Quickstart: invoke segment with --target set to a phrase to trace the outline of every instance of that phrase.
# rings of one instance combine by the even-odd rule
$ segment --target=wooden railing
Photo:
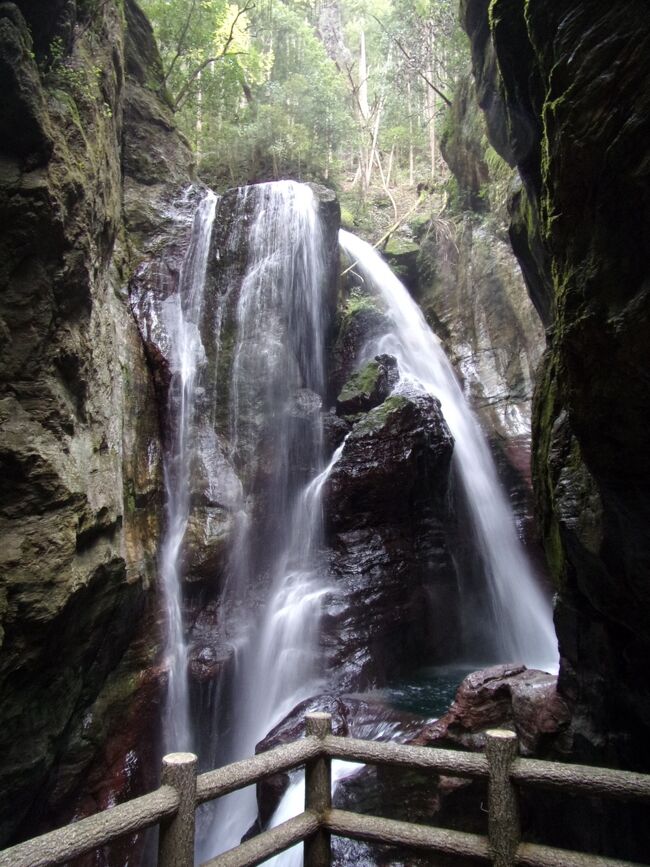
[[[333,736],[329,714],[315,713],[306,715],[306,737],[257,756],[196,776],[196,756],[188,753],[174,753],[163,758],[162,781],[159,790],[0,852],[0,867],[50,867],[99,848],[127,834],[160,825],[158,867],[193,867],[196,807],[283,771],[305,766],[305,812],[204,863],[203,867],[247,867],[257,865],[297,843],[304,842],[305,867],[328,867],[331,863],[331,835],[418,849],[426,852],[478,858],[499,867],[639,867],[624,861],[521,842],[517,801],[517,787],[530,786],[615,799],[650,802],[650,775],[576,765],[517,758],[517,736],[508,730],[489,730],[485,755],[432,748],[360,740]],[[395,766],[447,775],[488,780],[488,836],[479,835],[358,814],[332,808],[331,797],[331,759]]]

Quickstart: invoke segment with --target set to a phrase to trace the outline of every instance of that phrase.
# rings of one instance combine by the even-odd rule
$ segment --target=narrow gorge
[[[406,119],[407,102],[391,102],[393,50],[420,63],[416,46],[396,35],[401,6],[357,10],[326,0],[304,18],[281,0],[274,11],[206,2],[223,49],[180,86],[175,79],[198,38],[193,4],[170,55],[164,53],[172,7],[145,3],[157,35],[135,0],[54,0],[45,12],[35,0],[0,3],[0,213],[2,217],[0,412],[1,533],[0,630],[0,839],[6,847],[155,789],[164,752],[195,752],[203,772],[302,737],[305,712],[330,712],[335,734],[481,752],[489,727],[516,730],[522,755],[648,772],[648,478],[646,453],[649,187],[650,35],[639,0],[616,6],[475,0],[427,5],[429,28],[454,27],[447,52],[453,98],[441,91],[442,67],[423,64],[421,101],[409,82],[408,111],[431,109],[426,135],[404,146],[406,125],[381,145],[382,111]],[[485,834],[482,782],[334,762],[334,803],[343,809]],[[524,839],[645,863],[650,843],[642,808],[532,793],[520,796]],[[308,75],[288,68],[298,44],[314,70],[347,70],[370,151],[344,145],[351,128],[323,103],[322,149],[302,156],[297,120],[286,146],[270,98]],[[288,771],[201,808],[197,823],[196,864],[303,809],[302,773]],[[334,838],[336,865],[470,864],[472,859],[430,859],[407,849]],[[134,833],[74,862],[77,867],[155,864],[155,833]],[[381,25],[367,40],[371,63],[384,70],[372,108],[351,52],[373,20]],[[209,111],[235,89],[241,152],[232,151],[230,117],[214,122]],[[415,187],[413,152],[422,142],[426,181]],[[295,848],[269,862],[284,867],[303,863]],[[271,145],[258,138],[269,117],[277,125]],[[237,72],[209,89],[221,66]],[[298,104],[288,89],[280,114]]]

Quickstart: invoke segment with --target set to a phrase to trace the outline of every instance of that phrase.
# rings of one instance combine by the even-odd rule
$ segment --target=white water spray
[[[207,262],[217,197],[209,191],[200,203],[195,216],[189,248],[181,269],[178,293],[167,299],[163,310],[164,324],[172,346],[171,372],[172,377],[169,389],[169,417],[172,429],[164,467],[166,498],[166,533],[161,550],[160,568],[165,604],[166,626],[166,653],[168,668],[168,683],[163,734],[166,751],[187,751],[192,746],[187,673],[187,648],[183,629],[181,579],[182,547],[190,511],[190,467],[192,448],[192,432],[196,378],[204,357],[198,326],[202,306]]]
[[[465,494],[476,542],[489,592],[490,611],[483,612],[488,623],[494,661],[515,661],[548,671],[558,671],[558,651],[550,604],[540,589],[516,532],[512,512],[498,481],[495,465],[482,432],[464,397],[452,367],[440,345],[409,293],[374,249],[356,236],[342,230],[339,237],[341,246],[353,263],[353,269],[382,301],[391,324],[389,331],[367,349],[369,354],[390,353],[398,359],[401,387],[414,388],[433,395],[440,400],[442,411],[455,441],[454,460]]]
[[[251,525],[239,543],[243,557],[233,556],[227,590],[233,604],[244,599],[251,585],[267,584],[262,610],[243,627],[235,661],[235,690],[231,700],[234,729],[223,737],[229,743],[222,761],[229,762],[252,755],[256,745],[298,703],[318,691],[320,678],[319,627],[322,598],[330,588],[318,561],[322,525],[321,494],[328,470],[320,473],[303,488],[296,466],[322,467],[322,437],[319,394],[324,392],[324,337],[326,333],[324,244],[316,198],[310,188],[290,181],[252,187],[241,204],[254,209],[255,217],[248,234],[248,260],[236,307],[237,335],[234,349],[230,393],[230,437],[237,466],[250,480],[262,474],[269,511],[261,528]],[[255,790],[247,789],[221,800],[214,815],[213,828],[203,847],[208,855],[236,846],[257,816]],[[299,434],[294,429],[297,402],[305,412]]]

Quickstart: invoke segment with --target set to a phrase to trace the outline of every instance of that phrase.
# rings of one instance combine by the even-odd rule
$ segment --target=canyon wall
[[[650,231],[650,161],[647,144],[650,131],[650,30],[645,3],[517,2],[463,0],[460,15],[471,40],[478,94],[494,147],[520,172],[524,186],[512,199],[511,238],[528,282],[530,294],[548,328],[548,344],[536,390],[534,409],[534,484],[544,543],[558,593],[556,620],[562,659],[559,689],[574,707],[569,743],[564,745],[578,759],[650,771],[648,679],[649,641],[650,473],[647,444],[647,414],[650,397],[646,352],[650,335],[650,273],[647,254]],[[610,836],[621,839],[621,827],[613,826]]]
[[[103,805],[138,781],[147,749],[137,742],[137,727],[123,724],[143,713],[138,693],[156,713],[157,678],[146,667],[156,654],[158,642],[152,592],[162,504],[161,447],[157,409],[141,341],[129,308],[127,281],[139,261],[165,237],[167,202],[190,177],[190,152],[176,132],[165,99],[160,62],[149,24],[133,2],[55,2],[0,3],[0,81],[5,109],[0,122],[0,219],[3,225],[0,274],[0,325],[3,337],[0,376],[0,520],[2,572],[0,583],[0,724],[3,761],[0,771],[0,843],[36,832],[51,816],[80,815]],[[84,779],[83,798],[70,800]]]

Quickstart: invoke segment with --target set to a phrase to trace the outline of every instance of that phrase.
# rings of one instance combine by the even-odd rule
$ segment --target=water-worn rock
[[[456,578],[447,543],[449,515],[446,497],[453,440],[441,414],[438,401],[428,395],[393,395],[354,424],[340,457],[324,487],[323,506],[330,547],[329,558],[335,589],[324,606],[323,630],[332,677],[346,689],[383,682],[413,661],[442,651],[446,641],[450,652],[455,642],[455,619],[449,612],[458,611]]]
[[[530,409],[535,372],[544,349],[544,335],[540,321],[528,297],[520,269],[511,249],[494,225],[477,215],[465,214],[453,224],[453,234],[431,232],[423,248],[420,265],[430,276],[425,285],[421,303],[433,329],[439,334],[449,355],[463,380],[465,391],[489,436],[504,440],[530,434]]]
[[[574,705],[572,754],[578,759],[650,772],[650,707],[647,700],[650,532],[650,460],[647,444],[647,408],[650,402],[646,355],[650,336],[650,271],[646,252],[650,231],[650,166],[647,143],[650,132],[650,25],[644,4],[635,0],[594,6],[581,0],[529,4],[464,0],[460,14],[471,37],[480,104],[483,91],[499,102],[498,123],[489,125],[497,149],[505,139],[518,166],[525,188],[516,205],[515,234],[532,298],[550,327],[548,349],[536,390],[534,412],[534,480],[545,548],[558,590],[556,620],[561,652],[560,693]],[[620,830],[635,820],[633,809],[622,813],[611,807],[593,824],[565,822],[565,835],[585,827],[592,834],[587,844],[626,859],[643,859],[650,847],[646,822],[639,821],[630,835]]]
[[[425,728],[413,742],[424,745],[438,744],[444,741],[472,750],[485,749],[485,731],[491,728],[511,726],[519,737],[520,750],[523,755],[541,755],[553,737],[567,728],[570,717],[569,707],[557,692],[557,677],[545,672],[529,669],[522,665],[503,664],[474,672],[464,679],[448,712],[433,724]]]

